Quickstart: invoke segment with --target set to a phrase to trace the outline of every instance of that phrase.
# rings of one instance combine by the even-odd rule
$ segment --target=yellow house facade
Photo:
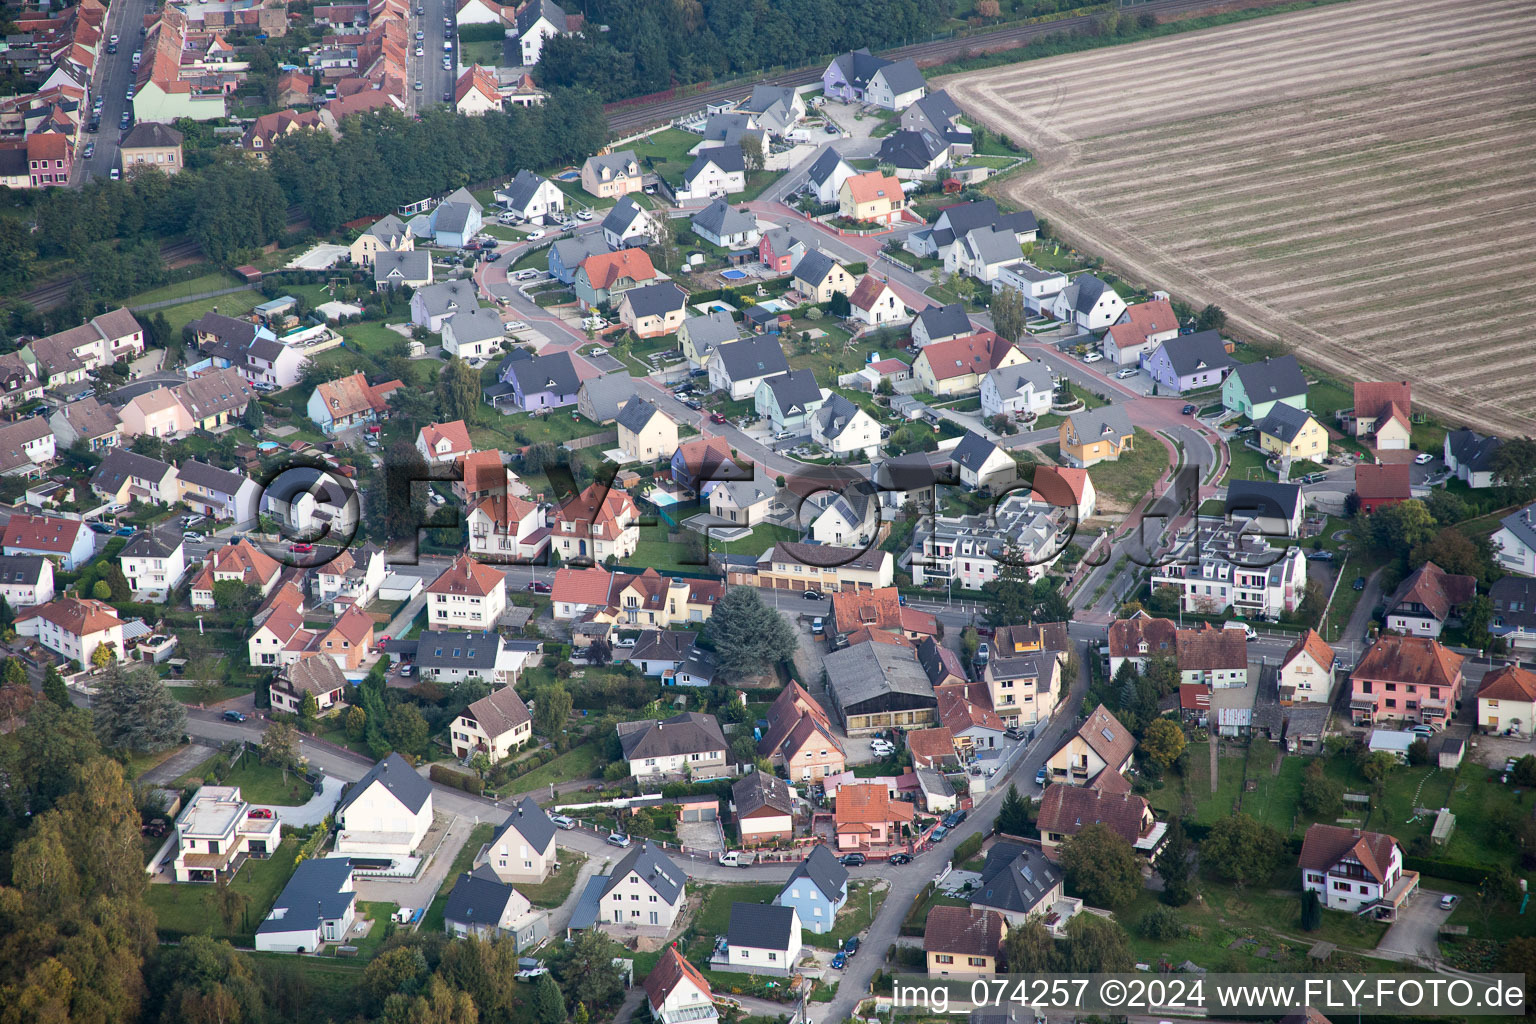
[[[1069,466],[1076,468],[1088,468],[1100,462],[1116,460],[1123,453],[1131,450],[1134,442],[1134,429],[1122,408],[1116,405],[1074,413],[1058,425],[1058,438],[1061,454]]]
[[[1319,461],[1327,454],[1329,440],[1326,428],[1308,412],[1278,403],[1256,426],[1260,447],[1264,452],[1292,458]]]
[[[987,332],[925,346],[913,363],[913,375],[925,391],[935,395],[964,394],[979,391],[982,381],[990,370],[1024,364],[1031,361],[1012,344]]]
[[[649,403],[634,398],[620,412],[617,423],[619,448],[645,462],[662,458],[669,459],[678,447],[678,428],[676,423]],[[636,402],[638,407],[631,409]]]

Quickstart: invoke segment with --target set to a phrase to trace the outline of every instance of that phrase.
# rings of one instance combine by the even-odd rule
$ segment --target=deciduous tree
[[[1167,768],[1183,754],[1186,742],[1183,730],[1173,721],[1165,717],[1155,718],[1148,726],[1141,743],[1143,752],[1162,767]]]
[[[1016,342],[1024,335],[1027,317],[1022,294],[1016,288],[1006,287],[999,290],[994,294],[990,308],[995,332],[1000,336],[1011,342]]]
[[[97,733],[105,748],[135,751],[150,751],[162,749],[178,741],[186,729],[186,710],[175,699],[162,681],[146,668],[112,665],[106,669],[93,699],[93,711]]]
[[[1241,885],[1262,882],[1274,871],[1284,840],[1275,829],[1258,821],[1246,813],[1239,813],[1230,817],[1220,819],[1200,846],[1201,862],[1219,876]]]
[[[1092,905],[1110,908],[1122,906],[1134,900],[1142,885],[1140,868],[1131,846],[1119,835],[1104,825],[1095,824],[1084,827],[1060,846],[1060,861],[1067,883],[1075,892]]]

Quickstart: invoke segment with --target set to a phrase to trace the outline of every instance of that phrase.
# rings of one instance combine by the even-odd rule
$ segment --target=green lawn
[[[394,903],[358,901],[359,917],[364,917],[373,922],[368,934],[355,942],[358,960],[372,959],[385,939],[385,932],[396,907]]]
[[[477,64],[492,68],[499,67],[503,62],[503,49],[502,42],[497,40],[460,42],[461,52],[459,56],[461,65]]]
[[[345,339],[348,346],[358,348],[377,361],[395,355],[404,355],[409,339],[388,328],[381,322],[373,321],[342,326],[339,331]],[[402,320],[409,317],[401,316]]]
[[[224,785],[240,787],[244,799],[251,803],[296,806],[306,803],[313,795],[313,787],[293,772],[289,771],[285,782],[282,770],[275,766],[261,763],[253,753],[247,753],[225,778]]]
[[[1265,468],[1266,455],[1248,448],[1240,443],[1234,443],[1229,448],[1229,464],[1222,482],[1253,479],[1260,480],[1276,480],[1276,476]]]
[[[559,869],[544,882],[536,884],[519,883],[516,888],[536,907],[552,909],[561,905],[569,897],[579,873],[588,859],[586,855],[578,851],[560,849],[558,853]]]
[[[1169,456],[1160,439],[1138,426],[1135,431],[1132,450],[1114,461],[1097,463],[1090,470],[1096,491],[1129,508],[1151,491],[1158,478],[1170,468]]]
[[[882,881],[866,880],[853,883],[850,888],[849,897],[834,923],[833,930],[822,935],[803,930],[803,939],[806,944],[820,948],[835,950],[840,949],[842,942],[868,928],[873,918],[871,911],[877,916],[881,908],[888,890],[888,885]]]
[[[193,686],[173,686],[167,687],[174,698],[184,704],[195,705],[203,703],[214,704],[250,693],[249,688],[223,685],[212,687],[206,694],[200,692],[198,688]]]
[[[491,841],[498,826],[488,821],[474,826],[462,848],[458,852],[434,899],[427,909],[418,929],[424,932],[441,932],[444,928],[444,915],[449,894],[458,880],[460,874],[470,871],[482,847]]]
[[[668,128],[636,141],[632,146],[637,158],[644,164],[649,161],[653,169],[665,179],[671,182],[679,182],[694,158],[688,154],[690,149],[701,144],[702,136],[674,128]]]
[[[729,924],[731,907],[735,902],[756,903],[770,903],[783,887],[781,883],[697,884],[693,888],[704,890],[703,901],[693,923],[693,931],[711,944],[715,936],[726,934]]]
[[[247,860],[229,886],[247,898],[245,908],[227,925],[219,913],[216,888],[206,884],[155,884],[148,887],[146,902],[155,911],[157,928],[168,937],[201,934],[227,939],[236,945],[248,947],[254,943],[254,929],[264,918],[293,871],[299,843],[292,839],[285,839],[272,857],[264,860]]]
[[[541,790],[546,790],[550,785],[590,778],[599,761],[600,751],[596,741],[590,741],[575,747],[548,763],[508,783],[503,789],[515,793],[537,793]]]
[[[233,275],[218,271],[213,271],[191,279],[170,284],[135,295],[124,301],[124,305],[134,307],[189,297],[240,285],[244,283]]]
[[[259,291],[247,290],[194,301],[165,308],[157,311],[164,313],[172,329],[178,336],[181,327],[215,310],[225,316],[238,317],[244,315],[266,299]]]

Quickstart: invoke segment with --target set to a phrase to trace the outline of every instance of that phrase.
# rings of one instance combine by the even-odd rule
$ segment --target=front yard
[[[1091,467],[1089,471],[1097,492],[1121,504],[1129,509],[1150,492],[1161,475],[1170,469],[1169,454],[1160,439],[1144,429],[1137,427],[1135,432],[1132,450],[1113,462],[1101,462]]]
[[[518,883],[516,887],[536,907],[550,909],[558,907],[568,898],[579,874],[588,857],[579,851],[560,849],[558,853],[559,869],[544,882],[535,884]]]
[[[484,821],[473,828],[463,846],[459,851],[441,885],[438,893],[424,914],[418,929],[424,932],[442,932],[444,928],[444,917],[448,897],[461,874],[470,871],[481,848],[492,840],[498,825]]]
[[[822,935],[803,930],[803,941],[807,945],[830,950],[838,950],[847,939],[864,931],[880,911],[889,887],[885,881],[865,880],[851,883],[848,899],[838,916],[831,931]]]
[[[174,939],[189,935],[207,935],[228,940],[238,946],[253,946],[255,928],[263,920],[293,872],[299,843],[296,839],[286,838],[269,859],[247,860],[230,884],[230,888],[244,898],[244,906],[227,921],[220,912],[217,887],[206,884],[180,883],[153,884],[149,886],[145,900],[156,914],[156,925],[163,938]]]
[[[240,787],[242,798],[252,804],[297,806],[306,803],[313,795],[313,787],[293,771],[284,772],[276,766],[261,763],[256,753],[246,753],[225,778],[224,785]]]

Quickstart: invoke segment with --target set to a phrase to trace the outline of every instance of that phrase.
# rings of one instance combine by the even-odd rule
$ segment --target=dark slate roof
[[[573,394],[577,392],[581,382],[570,353],[566,351],[524,359],[516,359],[511,355],[502,364],[500,378],[507,381],[509,374],[514,376],[525,394],[533,394],[545,391],[551,391],[558,394]]]
[[[524,169],[519,171],[511,183],[502,191],[509,208],[518,210],[525,209],[534,198],[537,191],[546,179],[528,170]]]
[[[1474,431],[1465,429],[1458,429],[1448,432],[1447,439],[1451,455],[1458,464],[1474,472],[1492,471],[1493,456],[1504,443],[1498,437],[1482,435]]]
[[[663,281],[631,289],[624,293],[624,297],[636,317],[649,316],[663,316],[667,313],[686,307],[688,293],[673,281]]]
[[[671,661],[681,663],[686,659],[688,652],[694,645],[696,634],[691,631],[681,630],[644,630],[636,640],[635,644],[624,657],[630,661]]]
[[[770,904],[760,904],[737,902],[732,904],[726,942],[731,946],[785,950],[789,948],[796,919],[794,908]]]
[[[914,107],[918,108],[931,123],[938,125],[953,121],[962,113],[946,90],[941,89],[927,94],[913,103]]]
[[[1260,362],[1238,365],[1234,372],[1243,385],[1244,392],[1250,403],[1261,403],[1307,394],[1308,387],[1295,356],[1288,353],[1277,358],[1267,358]]]
[[[878,161],[883,164],[887,163],[897,168],[911,170],[926,169],[947,147],[946,142],[930,131],[899,130],[886,137],[879,146]]]
[[[1233,365],[1234,359],[1226,352],[1225,345],[1217,331],[1209,330],[1187,335],[1182,335],[1163,342],[1161,347],[1166,353],[1175,372],[1181,376],[1196,372],[1201,364],[1213,368]]]
[[[1256,426],[1257,432],[1277,438],[1286,443],[1291,443],[1312,417],[1309,412],[1283,403],[1277,402]]]
[[[161,480],[167,471],[173,469],[169,464],[114,446],[92,476],[90,482],[92,487],[115,493],[129,477],[136,477],[157,481]]]
[[[567,25],[566,15],[563,9],[551,0],[531,0],[516,17],[516,24],[520,35],[525,33],[542,17],[547,20],[559,30],[563,32]]]
[[[834,392],[825,402],[815,415],[823,435],[828,438],[837,438],[849,427],[861,408],[844,396]]]
[[[494,926],[500,922],[508,903],[516,893],[512,886],[501,881],[486,864],[472,872],[461,873],[450,894],[444,913],[445,920],[470,925],[487,925]]]
[[[893,93],[897,95],[917,89],[926,88],[926,81],[913,59],[907,58],[887,65],[879,71]]]
[[[696,349],[703,351],[711,351],[720,344],[736,341],[740,334],[740,329],[728,311],[718,310],[707,314],[688,318],[685,322],[691,339]]]
[[[172,524],[163,524],[154,528],[143,530],[136,534],[120,552],[120,558],[168,558],[185,543],[181,531]],[[9,561],[32,561],[34,557],[40,562],[40,556],[27,556],[6,560]],[[4,563],[0,563],[0,580],[7,579]],[[35,580],[36,574],[35,570],[32,575]]]
[[[340,891],[353,869],[349,858],[309,858],[300,862],[274,904],[268,917],[257,928],[257,934],[316,930],[323,920],[340,919],[357,896],[353,891]],[[284,912],[280,918],[272,917],[280,911]]]
[[[717,198],[691,218],[691,224],[696,229],[702,229],[717,237],[755,230],[757,226],[756,218],[735,208],[722,198]]]
[[[981,874],[981,883],[971,894],[972,903],[1004,911],[1022,913],[1033,909],[1044,895],[1062,881],[1062,874],[1037,846],[999,841],[990,850]]]
[[[419,668],[433,670],[454,668],[472,671],[481,670],[488,674],[494,669],[502,641],[499,633],[487,631],[462,631],[424,630],[415,641],[415,662]]]
[[[843,159],[837,151],[829,147],[818,157],[807,173],[809,181],[819,185],[827,181],[832,175],[840,164],[844,163]]]
[[[523,800],[506,820],[492,841],[494,847],[503,837],[510,832],[518,833],[528,844],[530,848],[543,851],[556,833],[556,828],[548,815],[531,796],[525,796]]]
[[[169,148],[179,146],[183,143],[183,134],[170,126],[155,122],[140,122],[135,125],[119,144],[121,149],[150,148]]]
[[[249,344],[256,336],[257,328],[254,323],[214,313],[209,313],[188,325],[197,334],[211,334],[219,341],[242,347]]]
[[[1290,519],[1302,505],[1302,489],[1300,484],[1255,480],[1234,480],[1229,483],[1227,492],[1226,511],[1228,515],[1243,518],[1260,516]]]
[[[371,768],[363,777],[356,782],[337,806],[335,812],[338,816],[343,812],[376,781],[382,785],[404,806],[413,813],[419,812],[431,795],[431,785],[410,766],[398,753],[392,753]]]
[[[618,201],[601,222],[601,227],[604,232],[611,231],[617,234],[621,235],[638,219],[645,213],[644,209],[631,197],[626,195]]]
[[[616,419],[618,425],[637,433],[642,432],[654,417],[661,414],[654,404],[635,395],[619,410]]]
[[[862,88],[876,72],[892,63],[884,58],[872,55],[867,48],[861,48],[836,57],[834,61],[842,71],[845,78],[852,84]]]
[[[789,367],[782,348],[775,339],[765,336],[721,344],[715,351],[715,355],[731,380],[747,380],[752,378],[788,372]]]
[[[1070,296],[1074,311],[1082,313],[1090,312],[1109,287],[1107,283],[1091,274],[1083,274],[1073,279],[1066,290]]]
[[[816,381],[813,370],[808,369],[798,369],[766,378],[763,383],[772,391],[781,412],[801,410],[821,400],[821,391]]]
[[[819,250],[811,250],[806,253],[794,268],[793,277],[814,286],[818,286],[838,263],[831,256]]]
[[[376,284],[388,281],[392,272],[398,269],[402,278],[415,281],[426,280],[430,275],[430,250],[423,249],[402,252],[382,251],[375,254],[374,261],[374,279]]]
[[[712,147],[700,150],[684,176],[684,181],[692,181],[711,162],[722,171],[727,173],[745,171],[745,161],[740,145]]]
[[[952,336],[963,336],[972,333],[972,327],[963,305],[959,303],[952,303],[940,306],[929,306],[919,312],[917,318],[924,326],[929,338],[942,338]]]
[[[623,756],[626,760],[642,757],[658,757],[708,751],[725,750],[729,746],[714,716],[692,712],[685,712],[662,721],[648,720],[618,723],[618,730]]]
[[[234,496],[249,479],[244,475],[207,464],[196,460],[188,459],[180,464],[177,471],[179,479],[204,487],[217,493]]]
[[[0,584],[35,585],[40,580],[41,571],[45,558],[40,555],[20,555],[16,556],[0,556]],[[151,531],[143,531],[134,540],[139,540]],[[132,540],[124,550],[125,555],[133,545]]]
[[[732,799],[735,804],[738,818],[743,818],[765,806],[784,814],[792,814],[794,809],[794,799],[785,781],[759,770],[741,778],[732,787]]]
[[[953,451],[952,458],[958,465],[976,470],[980,468],[999,446],[974,431],[968,431]]]
[[[1501,578],[1492,584],[1489,591],[1489,596],[1493,609],[1492,623],[1503,630],[1518,627],[1528,629],[1536,628],[1536,580],[1525,577],[1510,575]]]
[[[835,901],[843,892],[849,877],[846,867],[823,845],[817,845],[812,848],[811,852],[796,868],[792,873],[786,886],[801,877],[807,878],[830,899]]]
[[[993,199],[960,203],[940,210],[936,218],[932,236],[934,243],[939,246],[951,244],[955,238],[979,227],[988,226],[1013,231],[1017,234],[1038,230],[1038,222],[1031,211],[1025,210],[1004,214],[999,211]]]
[[[433,216],[434,231],[441,232],[461,232],[466,229],[472,208],[467,204],[455,202],[445,202],[438,207]]]
[[[647,839],[634,848],[620,860],[608,876],[602,891],[604,896],[633,872],[637,874],[669,905],[675,905],[683,892],[686,876],[660,849]]]

